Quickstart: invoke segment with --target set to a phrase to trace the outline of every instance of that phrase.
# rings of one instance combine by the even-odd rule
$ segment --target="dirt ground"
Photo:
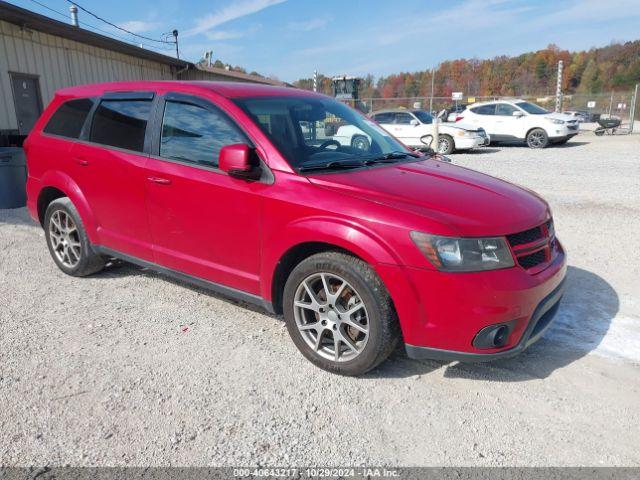
[[[30,220],[25,209],[0,211],[0,465],[169,465],[180,466],[203,465],[474,465],[491,466],[640,465],[640,135],[600,138],[584,133],[562,147],[535,151],[520,147],[492,147],[452,157],[454,162],[521,184],[542,194],[551,203],[558,233],[569,256],[568,289],[556,321],[543,339],[517,358],[488,364],[468,365],[409,360],[399,348],[388,362],[362,378],[342,378],[315,368],[296,351],[280,319],[133,266],[119,265],[84,280],[62,275],[49,257],[42,230]]]

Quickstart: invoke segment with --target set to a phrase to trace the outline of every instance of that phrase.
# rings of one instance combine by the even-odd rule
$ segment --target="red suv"
[[[414,153],[360,113],[330,98],[305,91],[237,83],[179,82],[129,82],[75,87],[59,91],[27,139],[29,211],[44,227],[48,247],[57,266],[68,275],[83,276],[99,272],[110,258],[118,258],[186,280],[241,301],[257,303],[271,312],[283,313],[291,338],[303,355],[319,367],[341,374],[359,375],[384,361],[402,336],[409,357],[479,362],[518,354],[543,334],[558,308],[566,270],[565,254],[555,235],[549,206],[541,197],[509,183],[437,160],[437,156]],[[335,123],[352,126],[368,141],[355,144],[335,138]]]

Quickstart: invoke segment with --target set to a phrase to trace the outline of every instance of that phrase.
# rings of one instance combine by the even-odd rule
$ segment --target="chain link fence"
[[[590,121],[596,121],[602,115],[608,115],[619,117],[623,124],[630,124],[633,109],[634,99],[636,103],[635,113],[636,129],[640,128],[640,108],[637,104],[638,100],[633,91],[592,94],[577,94],[563,95],[562,111],[577,111],[584,112]],[[422,109],[436,113],[444,109],[449,109],[455,106],[456,102],[452,101],[451,97],[403,97],[399,98],[364,98],[359,101],[358,108],[366,113],[370,113],[378,110],[395,108]],[[551,111],[555,110],[555,96],[551,95],[534,96],[526,95],[518,98],[535,103]],[[492,101],[506,99],[511,99],[515,97],[483,96],[467,96],[457,103],[463,105],[476,102]]]

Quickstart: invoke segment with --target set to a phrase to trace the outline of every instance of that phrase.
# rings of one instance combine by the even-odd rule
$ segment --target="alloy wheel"
[[[449,141],[448,139],[444,137],[440,137],[439,139],[438,146],[438,153],[444,154],[444,153],[448,152],[448,151],[450,147]]]
[[[531,147],[538,148],[544,145],[545,136],[543,132],[542,132],[534,131],[536,132],[532,132],[529,136],[529,144]]]
[[[369,336],[369,324],[367,311],[360,295],[346,280],[336,274],[321,272],[309,276],[300,283],[294,295],[294,316],[297,327],[303,339],[311,349],[324,358],[337,362],[346,362],[354,359],[365,349]]]
[[[72,268],[76,267],[80,261],[82,252],[82,248],[78,229],[72,217],[66,212],[62,210],[56,210],[51,216],[49,224],[49,235],[53,251],[56,257],[65,267]]]

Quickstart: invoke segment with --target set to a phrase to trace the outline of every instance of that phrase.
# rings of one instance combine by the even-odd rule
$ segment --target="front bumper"
[[[487,145],[488,145],[488,137],[476,136],[474,137],[455,137],[455,146],[456,150],[465,150]]]
[[[574,128],[567,126],[555,126],[548,130],[548,137],[554,140],[567,138],[571,138],[579,133],[579,127],[577,123]]]
[[[445,361],[478,362],[484,362],[513,357],[519,354],[542,337],[545,332],[550,326],[554,317],[558,310],[561,299],[565,289],[565,281],[563,280],[560,285],[539,303],[530,319],[526,329],[516,345],[506,350],[488,354],[472,353],[416,346],[405,344],[407,354],[410,358],[419,359],[429,359]]]
[[[376,269],[394,301],[408,355],[415,358],[431,358],[445,360],[483,361],[515,355],[519,353],[540,337],[552,319],[563,291],[563,283],[566,273],[566,257],[560,245],[558,253],[552,262],[540,272],[533,274],[518,266],[511,268],[484,272],[448,273],[422,268],[380,265]],[[508,324],[510,329],[507,341],[501,347],[489,348],[477,348],[473,343],[479,332],[485,328],[499,324]]]

